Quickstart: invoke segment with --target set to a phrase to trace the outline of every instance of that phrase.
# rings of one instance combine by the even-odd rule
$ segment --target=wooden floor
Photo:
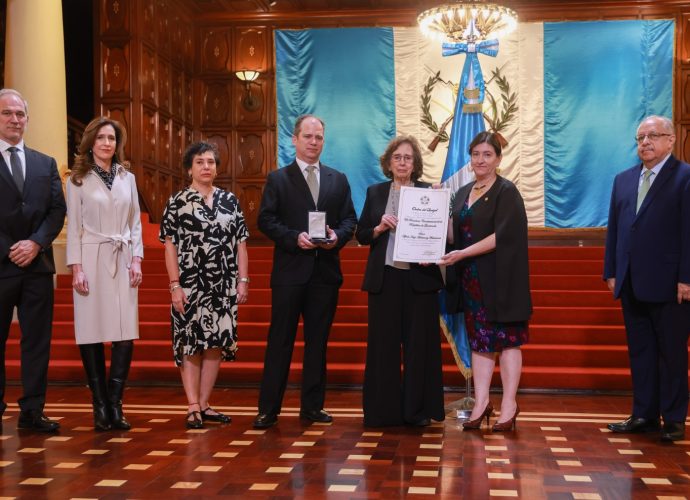
[[[202,431],[187,431],[183,424],[185,405],[181,387],[129,387],[124,408],[134,427],[130,432],[93,433],[87,388],[52,386],[45,413],[61,422],[61,433],[51,436],[16,431],[18,408],[12,403],[3,417],[0,450],[0,498],[188,498],[192,497],[331,498],[372,498],[429,497],[474,499],[503,497],[563,499],[690,498],[690,440],[662,445],[656,435],[612,435],[604,424],[627,417],[630,405],[629,396],[520,395],[521,412],[516,433],[464,432],[456,419],[450,419],[423,429],[411,428],[370,429],[362,427],[361,392],[354,390],[330,390],[326,404],[335,421],[327,425],[311,424],[298,419],[299,391],[290,388],[277,426],[262,432],[251,429],[256,410],[257,389],[217,389],[213,406],[233,416],[232,425],[210,425]],[[20,388],[8,387],[7,402],[16,401]],[[453,402],[460,395],[448,393],[447,402]],[[499,395],[493,395],[494,406],[499,406]]]

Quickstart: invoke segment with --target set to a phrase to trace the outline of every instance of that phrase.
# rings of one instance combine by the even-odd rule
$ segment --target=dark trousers
[[[0,415],[6,409],[4,398],[6,377],[5,364],[6,344],[9,334],[13,311],[16,305],[21,333],[21,376],[23,387],[23,395],[18,401],[21,410],[43,410],[47,385],[47,377],[52,328],[53,308],[53,274],[28,273],[24,275],[0,279],[0,362]]]
[[[632,377],[634,398],[632,414],[636,417],[655,419],[661,415],[665,422],[684,422],[688,411],[688,338],[690,334],[690,303],[684,302],[680,305],[676,302],[653,303],[640,301],[635,296],[629,278],[626,277],[621,292],[621,299],[626,331]]]
[[[308,283],[296,286],[276,286],[272,288],[272,310],[259,397],[259,413],[274,414],[280,413],[290,367],[299,318],[303,317],[304,345],[301,400],[301,410],[319,410],[323,408],[325,398],[326,376],[326,347],[338,300],[339,285],[324,283],[318,271],[317,265]]]
[[[416,293],[412,287],[408,271],[385,266],[383,285],[381,293],[368,293],[368,314],[369,322],[363,392],[364,423],[368,426],[391,426],[417,422],[426,418],[444,420],[444,410],[438,292]],[[401,349],[403,370],[401,375]]]

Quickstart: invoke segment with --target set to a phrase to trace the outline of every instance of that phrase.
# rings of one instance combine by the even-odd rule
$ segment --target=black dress
[[[181,191],[170,198],[164,212],[159,237],[164,242],[166,237],[171,237],[177,249],[180,283],[189,301],[182,315],[171,307],[171,330],[175,363],[180,367],[183,355],[193,355],[212,348],[221,348],[223,360],[234,360],[237,347],[237,245],[248,238],[249,234],[237,198],[231,193],[215,188],[213,207],[209,208],[205,203],[200,193],[190,187]]]

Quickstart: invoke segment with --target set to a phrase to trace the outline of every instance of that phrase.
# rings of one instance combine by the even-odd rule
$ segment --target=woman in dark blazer
[[[449,238],[455,249],[443,257],[441,263],[449,266],[448,275],[455,271],[458,283],[462,285],[462,304],[457,308],[463,310],[472,354],[472,365],[476,402],[470,420],[462,425],[466,429],[479,429],[484,418],[488,421],[494,410],[489,398],[489,390],[495,363],[495,353],[500,352],[500,367],[503,390],[500,419],[491,430],[498,432],[514,429],[519,410],[516,397],[521,371],[522,359],[519,347],[528,341],[527,321],[532,313],[528,264],[527,220],[523,200],[514,184],[496,174],[502,157],[502,147],[495,133],[480,132],[470,144],[471,165],[477,180],[459,189],[454,200],[452,227]]]
[[[401,186],[430,187],[419,180],[423,169],[422,155],[417,140],[410,136],[401,136],[392,140],[380,160],[383,173],[392,180],[369,186],[355,236],[361,245],[371,245],[362,288],[368,292],[368,328],[367,351],[363,393],[364,424],[368,426],[392,426],[405,424],[419,426],[429,425],[432,419],[439,421],[444,419],[438,293],[444,283],[437,265],[422,266],[393,260],[393,248]],[[401,348],[402,352],[403,373],[401,378]]]

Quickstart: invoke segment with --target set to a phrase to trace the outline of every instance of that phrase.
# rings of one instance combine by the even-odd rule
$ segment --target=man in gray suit
[[[0,416],[8,406],[4,403],[5,381],[5,349],[15,306],[17,310],[21,333],[21,376],[24,394],[18,401],[20,409],[18,428],[52,433],[58,430],[59,424],[48,419],[43,412],[47,382],[47,376],[53,317],[53,276],[55,269],[51,245],[63,227],[66,207],[56,161],[52,158],[25,146],[23,136],[28,120],[28,105],[19,92],[12,89],[1,89],[0,94],[0,362]]]

